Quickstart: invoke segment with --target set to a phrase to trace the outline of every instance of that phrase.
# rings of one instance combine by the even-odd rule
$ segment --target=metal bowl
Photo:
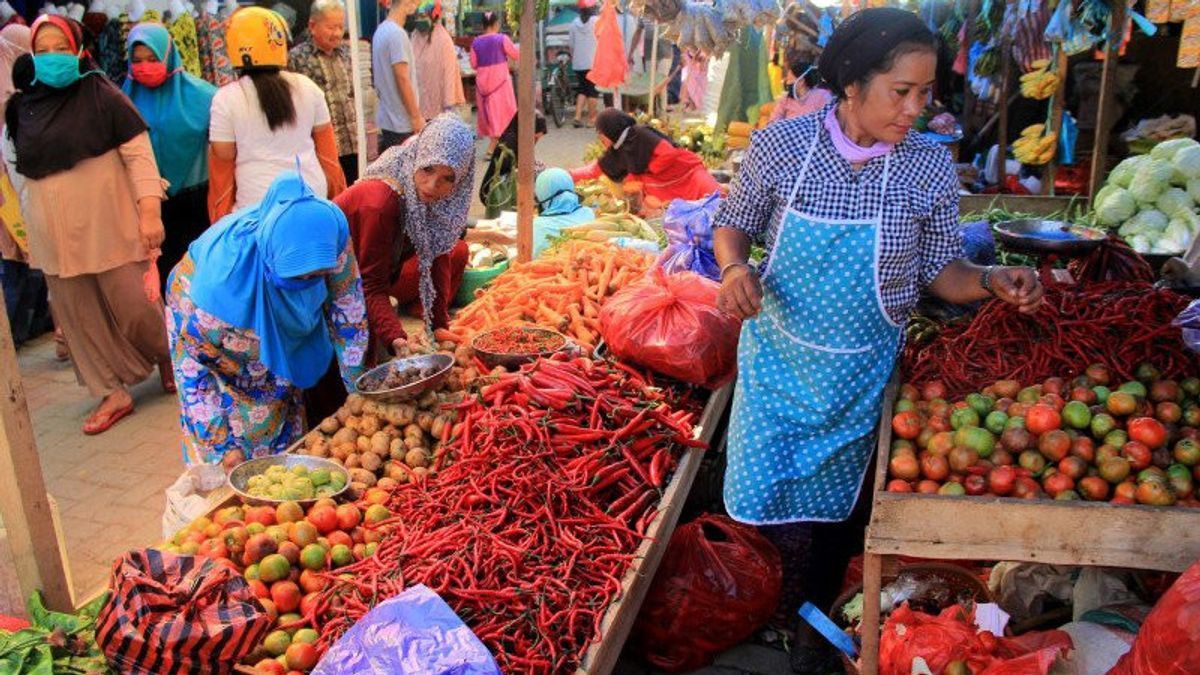
[[[1070,257],[1083,256],[1095,249],[1108,236],[1104,231],[1086,226],[1051,220],[1024,219],[997,223],[994,227],[997,239],[1008,248],[1015,252],[1038,254],[1053,254]]]
[[[232,490],[246,503],[255,505],[268,504],[277,504],[287,501],[295,501],[302,505],[309,505],[317,501],[319,497],[303,500],[276,499],[250,495],[247,491],[248,482],[251,477],[262,474],[271,466],[281,465],[290,469],[295,466],[302,465],[308,467],[310,472],[320,468],[328,469],[331,473],[336,471],[346,475],[347,481],[343,487],[327,497],[335,498],[344,493],[349,487],[349,475],[345,468],[328,459],[304,455],[288,454],[282,454],[248,460],[235,467],[227,477],[227,481]]]
[[[553,355],[570,347],[572,343],[568,338],[559,332],[548,329],[532,327],[523,327],[519,329],[525,332],[546,337],[558,337],[564,342],[558,349],[542,352],[520,353],[504,353],[490,352],[477,346],[482,339],[496,332],[512,330],[512,327],[504,327],[483,332],[475,336],[471,343],[472,348],[481,361],[491,370],[499,366],[508,369],[515,369],[526,363]]]
[[[411,399],[439,386],[446,378],[454,365],[454,358],[447,354],[438,353],[397,359],[376,367],[359,377],[355,384],[356,392],[365,398],[387,403],[393,403]],[[378,385],[382,383],[388,375],[394,372],[403,372],[428,368],[430,366],[436,367],[436,372],[431,376],[404,386],[388,389],[377,389]]]

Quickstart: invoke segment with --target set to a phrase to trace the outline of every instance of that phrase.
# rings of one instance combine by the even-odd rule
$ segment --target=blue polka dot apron
[[[852,511],[872,454],[884,387],[892,372],[901,337],[901,327],[889,320],[879,292],[878,264],[883,207],[873,220],[851,221],[814,217],[795,201],[817,145],[812,142],[792,189],[763,281],[763,304],[759,316],[744,323],[739,343],[738,376],[728,441],[728,464],[724,493],[727,510],[735,520],[758,525],[808,521],[844,521]],[[891,157],[885,159],[879,194],[886,194]]]

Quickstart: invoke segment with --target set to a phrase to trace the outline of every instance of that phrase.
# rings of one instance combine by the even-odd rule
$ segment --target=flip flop
[[[173,375],[172,366],[160,364],[158,367],[160,376],[160,383],[165,393],[172,394],[177,393],[177,386]]]
[[[94,421],[96,414],[94,413],[84,423],[82,430],[85,435],[97,435],[106,431],[126,416],[133,414],[134,410],[134,406],[132,403],[127,406],[116,410],[108,414],[108,415],[101,424]]]

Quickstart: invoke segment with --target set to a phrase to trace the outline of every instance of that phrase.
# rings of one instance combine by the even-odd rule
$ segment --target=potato
[[[424,448],[426,445],[424,437],[419,438],[413,437],[407,437],[404,442],[407,449],[410,450]]]
[[[361,466],[361,455],[358,453],[350,453],[345,458],[343,464],[347,469],[357,468]]]
[[[323,440],[307,450],[309,455],[319,457],[329,457],[330,453],[330,446]]]
[[[350,409],[344,405],[335,412],[334,418],[339,422],[340,425],[344,426],[345,422],[351,415]]]
[[[370,438],[365,435],[359,435],[356,440],[355,447],[357,451],[361,453],[369,451],[371,446]]]
[[[380,416],[381,412],[385,405],[373,400],[366,400],[362,407],[362,414],[367,415]]]
[[[403,463],[393,460],[387,463],[384,468],[384,474],[390,479],[398,481],[407,481],[411,471]]]
[[[346,494],[348,495],[351,500],[357,500],[361,498],[369,486],[359,482],[351,482]]]
[[[448,427],[452,426],[455,416],[450,414],[443,414],[436,417],[430,429],[430,433],[434,439],[442,439],[444,433]]]
[[[410,404],[404,404],[396,406],[385,415],[385,420],[390,424],[397,427],[403,427],[411,423],[416,413],[415,408]]]
[[[423,428],[416,424],[410,424],[404,428],[404,435],[405,439],[412,438],[424,438],[425,432]]]
[[[438,400],[436,391],[427,391],[417,400],[417,407],[420,409],[429,409],[437,404]]]
[[[394,438],[399,437],[401,433],[400,429],[393,425],[389,423],[382,428],[381,431],[387,434],[389,437]]]
[[[344,427],[340,429],[333,435],[332,440],[335,444],[354,444],[358,436],[357,431],[348,427]]]
[[[406,449],[403,438],[392,438],[389,444],[389,453],[394,456],[397,451],[401,451],[401,457]]]
[[[422,480],[428,476],[430,472],[427,468],[423,467],[412,468],[412,477],[409,482],[418,482]]]
[[[357,416],[362,414],[367,401],[360,394],[350,394],[347,398],[345,405],[349,410],[351,414]]]
[[[422,448],[416,448],[409,451],[406,455],[404,460],[407,465],[413,468],[429,466],[430,457],[428,452]]]
[[[340,458],[336,457],[330,457],[329,460],[340,466],[342,466],[344,461]]]
[[[350,415],[346,420],[343,425],[345,427],[353,430],[358,433],[360,429],[361,417],[354,415]]]
[[[330,454],[331,458],[336,458],[339,462],[343,461],[348,455],[352,453],[353,449],[349,444],[340,443],[336,443],[331,446]]]
[[[389,477],[382,477],[377,482],[377,487],[385,489],[391,489],[397,487],[399,484],[399,482]]]
[[[360,433],[367,436],[372,436],[383,426],[380,422],[379,418],[373,415],[365,415],[360,419],[359,430]]]
[[[388,434],[382,431],[377,431],[370,439],[370,451],[378,455],[383,456],[387,455],[390,449],[391,439]]]
[[[369,488],[375,485],[377,481],[376,477],[372,472],[359,468],[349,468],[348,470],[352,482],[361,483]]]
[[[372,472],[376,472],[382,464],[382,460],[379,455],[372,453],[366,453],[359,456],[362,468]]]

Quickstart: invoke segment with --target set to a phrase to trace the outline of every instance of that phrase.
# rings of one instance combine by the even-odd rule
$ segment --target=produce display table
[[[958,497],[886,492],[887,473],[892,437],[891,418],[900,385],[897,377],[887,387],[879,430],[873,509],[865,541],[861,674],[877,674],[880,632],[880,595],[883,574],[895,568],[899,555],[939,559],[996,560],[1070,565],[1111,566],[1180,572],[1200,557],[1200,512],[1187,508],[1115,505],[1101,502],[1061,501],[969,496]]]

